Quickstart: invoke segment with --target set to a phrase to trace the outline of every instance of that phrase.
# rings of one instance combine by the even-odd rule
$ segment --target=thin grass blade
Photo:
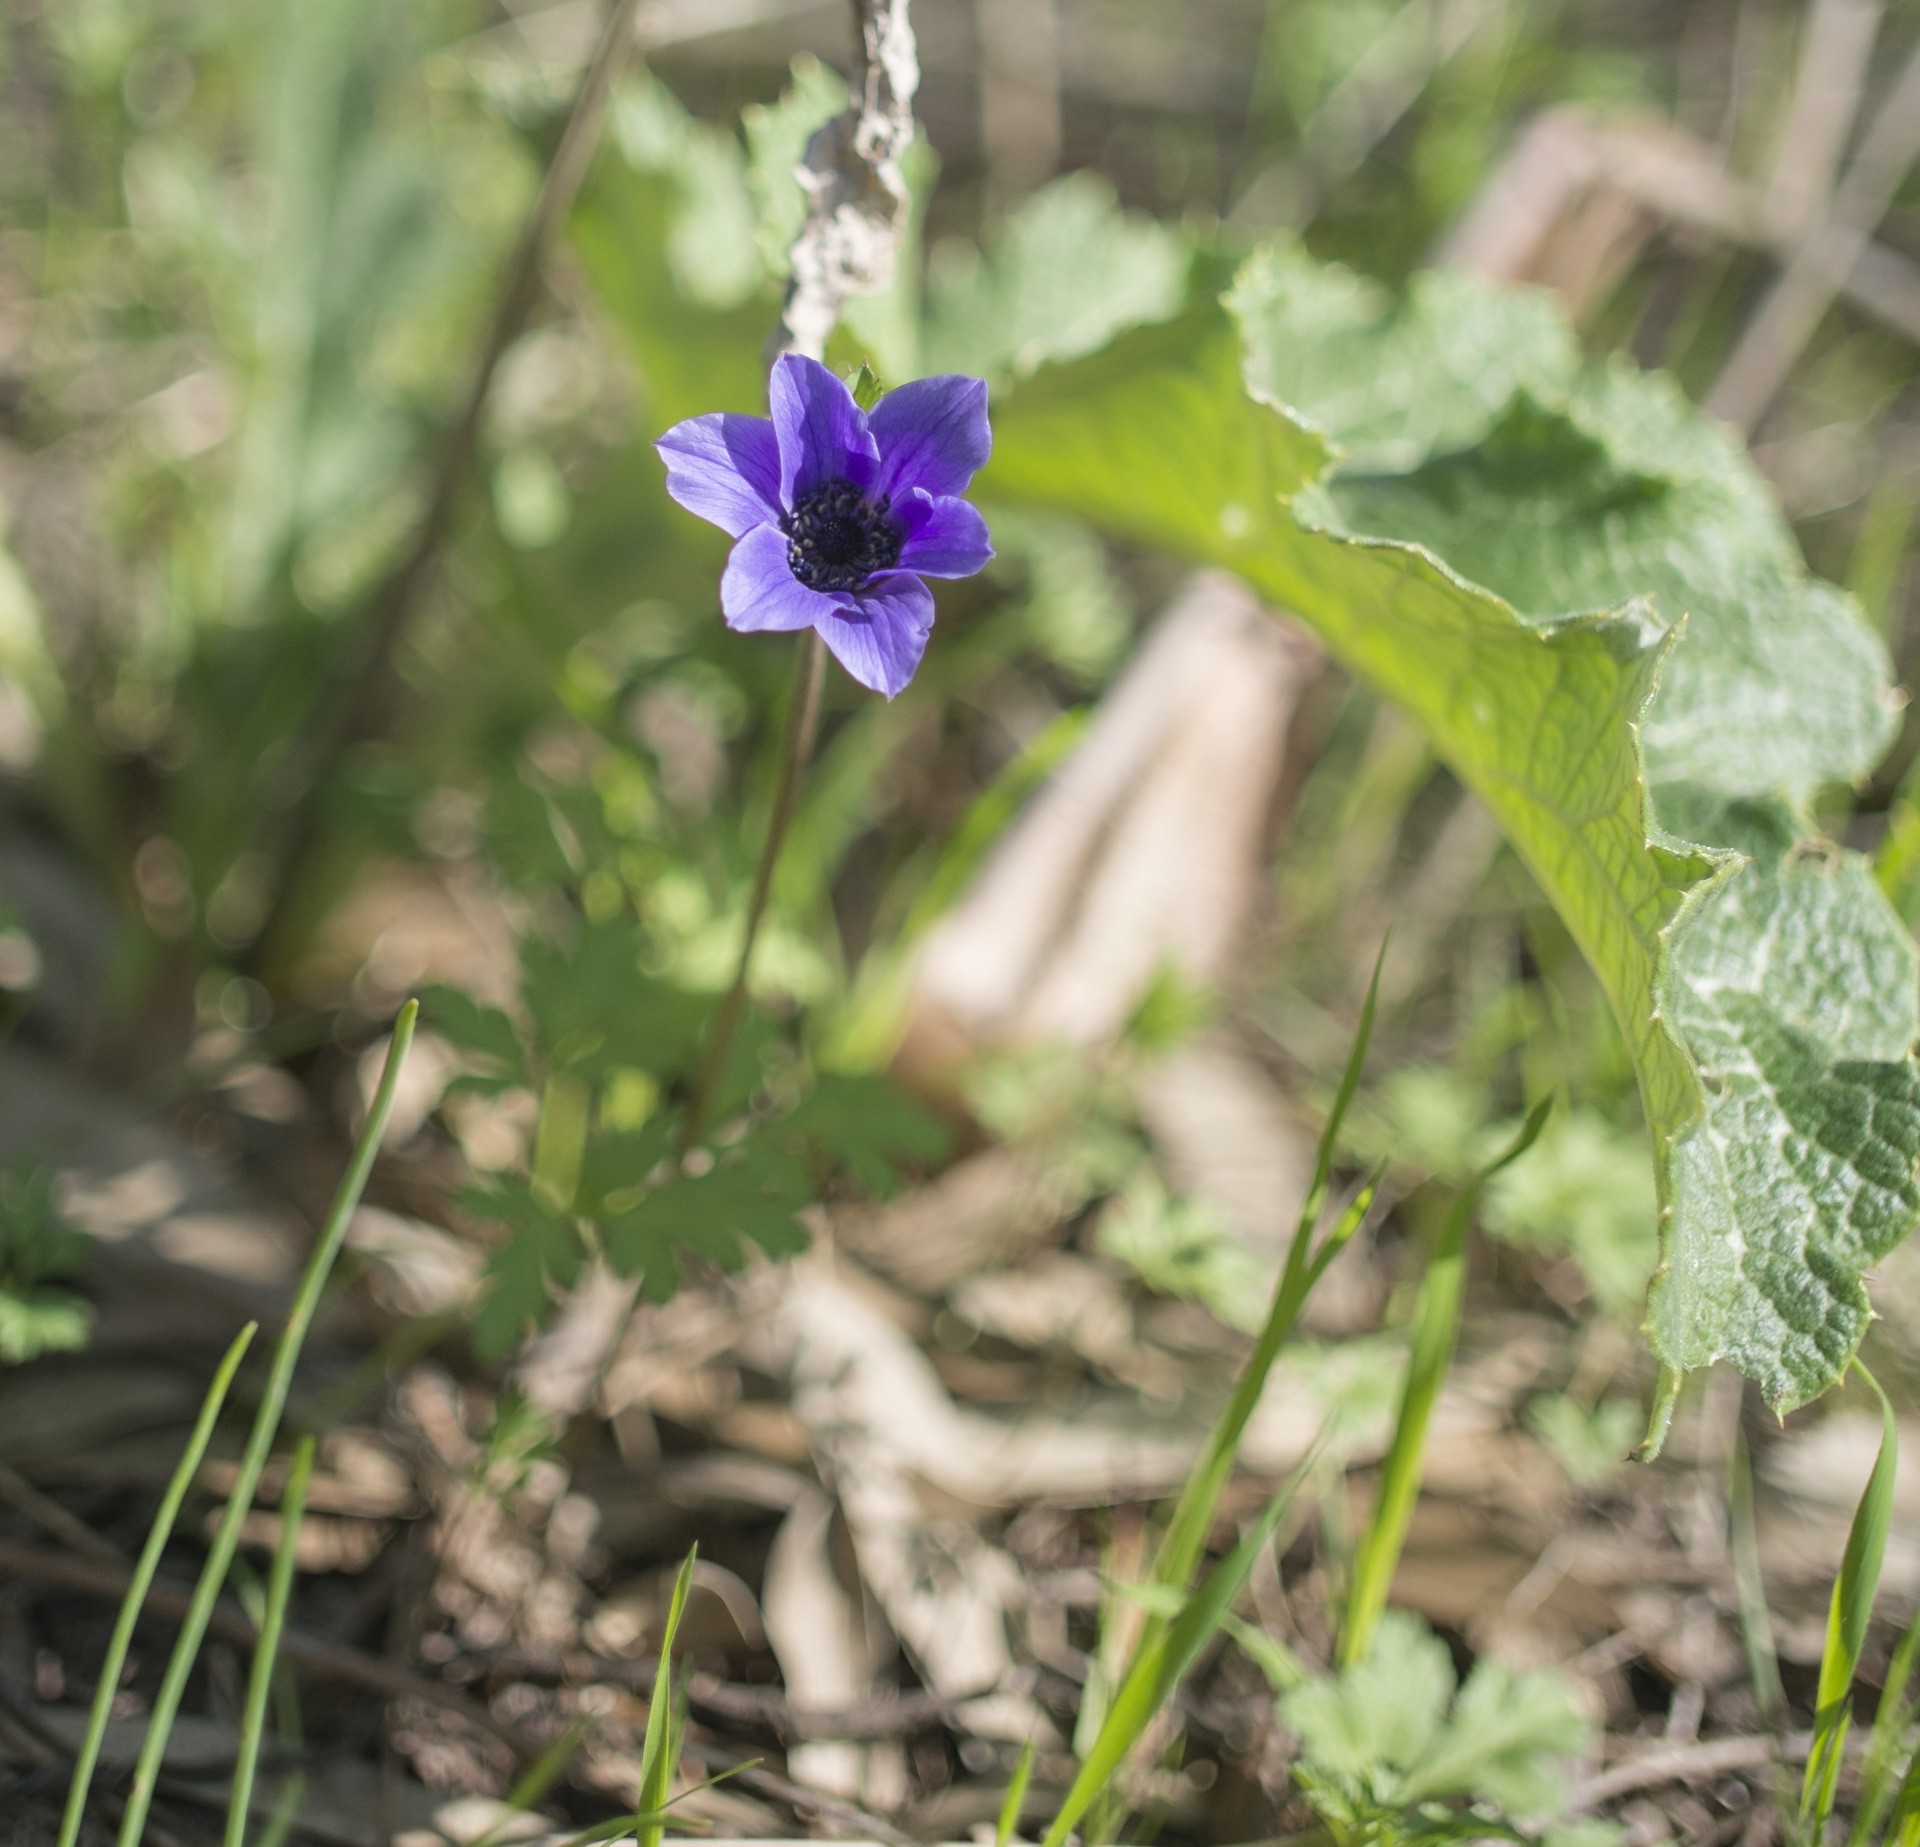
[[[1909,1692],[1916,1655],[1920,1650],[1920,1611],[1916,1613],[1890,1658],[1862,1771],[1854,1824],[1849,1833],[1847,1847],[1867,1847],[1897,1794],[1892,1780],[1900,1751],[1915,1716],[1917,1703]]]
[[[410,999],[397,1017],[382,1078],[339,1190],[300,1281],[291,1312],[277,1344],[262,1400],[225,1510],[161,1683],[124,1812],[117,1847],[139,1847],[174,1719],[238,1542],[239,1534],[282,1419],[297,1360],[346,1231],[368,1179],[392,1105],[398,1078],[413,1036],[419,1007]]]
[[[1317,1283],[1328,1267],[1371,1214],[1386,1169],[1384,1162],[1356,1192],[1314,1252],[1308,1267],[1308,1288]]]
[[[1877,1593],[1892,1512],[1899,1437],[1891,1404],[1869,1372],[1856,1360],[1853,1365],[1879,1398],[1884,1432],[1875,1465],[1856,1511],[1831,1598],[1817,1690],[1813,1742],[1803,1778],[1799,1818],[1801,1835],[1815,1842],[1822,1837],[1835,1800],[1850,1712],[1852,1686]]]
[[[1016,1837],[1021,1813],[1030,1783],[1036,1756],[1035,1746],[1030,1739],[1023,1747],[1014,1769],[1011,1780],[996,1823],[995,1847],[1009,1847]]]
[[[679,1702],[672,1679],[672,1648],[690,1591],[697,1559],[697,1546],[689,1552],[677,1576],[662,1635],[659,1666],[645,1729],[634,1830],[639,1847],[658,1847],[664,1830],[663,1816],[669,1804],[671,1780],[678,1763],[680,1725],[675,1721]]]
[[[1158,1582],[1186,1587],[1204,1554],[1207,1537],[1247,1425],[1307,1297],[1332,1255],[1357,1230],[1374,1198],[1374,1183],[1364,1187],[1330,1234],[1318,1260],[1312,1254],[1313,1235],[1324,1202],[1344,1120],[1358,1088],[1375,1019],[1386,946],[1384,941],[1369,984],[1341,1082],[1320,1137],[1312,1182],[1265,1323],[1225,1410],[1182,1490],[1161,1543],[1153,1575]]]
[[[306,1779],[304,1774],[296,1773],[288,1779],[275,1803],[257,1847],[283,1847],[300,1813],[306,1793]]]
[[[257,1323],[248,1323],[229,1347],[202,1402],[196,1423],[150,1528],[106,1651],[86,1731],[74,1768],[57,1847],[76,1847],[90,1786],[139,1615],[188,1488],[197,1473],[236,1372],[257,1331]]]
[[[1131,1750],[1224,1621],[1260,1553],[1268,1545],[1309,1467],[1303,1462],[1255,1524],[1172,1619],[1151,1617],[1129,1670],[1113,1698],[1106,1717],[1046,1835],[1043,1847],[1061,1847],[1083,1814],[1111,1783]]]
[[[294,1577],[298,1538],[314,1458],[315,1442],[309,1435],[297,1445],[281,1503],[281,1529],[272,1562],[264,1611],[252,1662],[243,1713],[240,1743],[231,1789],[223,1847],[244,1847],[254,1784],[281,1635]]]
[[[1916,1747],[1910,1759],[1889,1821],[1886,1839],[1888,1847],[1920,1847],[1920,1745]]]
[[[513,1816],[523,1815],[535,1806],[564,1772],[585,1741],[592,1727],[589,1719],[578,1718],[530,1765],[510,1790],[505,1800],[506,1813],[473,1843],[470,1847],[498,1847],[514,1827]]]
[[[1357,1548],[1338,1654],[1341,1665],[1352,1665],[1365,1658],[1400,1556],[1417,1493],[1428,1426],[1456,1345],[1466,1277],[1465,1247],[1468,1224],[1480,1190],[1493,1175],[1525,1153],[1540,1134],[1551,1108],[1550,1097],[1535,1107],[1512,1142],[1469,1181],[1449,1213],[1428,1263],[1417,1303],[1408,1369],[1391,1445],[1382,1466],[1378,1498],[1371,1518]]]
[[[1295,1242],[1299,1245],[1317,1222],[1331,1176],[1341,1130],[1360,1083],[1376,1017],[1380,984],[1391,935],[1383,938],[1370,979],[1343,1074],[1317,1147],[1313,1178],[1303,1204]]]

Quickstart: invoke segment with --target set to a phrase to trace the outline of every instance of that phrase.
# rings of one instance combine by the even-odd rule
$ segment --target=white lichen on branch
[[[796,173],[809,201],[808,216],[791,252],[792,277],[783,313],[781,348],[819,358],[847,298],[883,292],[893,280],[901,231],[911,203],[900,161],[914,133],[912,106],[920,75],[908,0],[854,0],[858,62],[849,107],[814,133]]]

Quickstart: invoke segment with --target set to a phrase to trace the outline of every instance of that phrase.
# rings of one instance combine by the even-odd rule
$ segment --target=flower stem
[[[794,682],[775,797],[748,904],[743,941],[735,977],[717,1013],[708,1046],[690,1096],[680,1136],[682,1154],[700,1142],[744,1015],[752,957],[778,859],[796,807],[801,780],[815,738],[824,670],[824,647],[816,630],[803,631],[795,660]]]

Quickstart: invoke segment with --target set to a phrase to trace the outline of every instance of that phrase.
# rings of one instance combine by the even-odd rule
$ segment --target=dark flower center
[[[782,525],[788,540],[788,562],[798,582],[819,592],[857,589],[870,575],[890,568],[899,560],[904,535],[889,515],[889,498],[884,496],[876,505],[850,481],[836,477],[800,497]]]

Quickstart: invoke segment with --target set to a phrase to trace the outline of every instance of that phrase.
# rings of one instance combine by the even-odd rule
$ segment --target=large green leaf
[[[1810,837],[1809,798],[1868,771],[1889,740],[1894,712],[1884,651],[1844,595],[1807,578],[1783,521],[1740,446],[1663,382],[1614,362],[1584,366],[1544,299],[1451,276],[1421,277],[1403,300],[1291,253],[1261,253],[1244,266],[1224,308],[1207,303],[1083,362],[1043,371],[999,406],[988,493],[1077,511],[1128,537],[1231,568],[1313,625],[1343,661],[1423,722],[1441,756],[1493,812],[1587,954],[1632,1046],[1658,1161],[1666,1243],[1650,1324],[1657,1351],[1676,1368],[1730,1356],[1781,1406],[1802,1402],[1838,1377],[1868,1318],[1860,1273],[1919,1217],[1920,1094],[1908,1059],[1920,1011],[1912,944],[1857,858]]]

